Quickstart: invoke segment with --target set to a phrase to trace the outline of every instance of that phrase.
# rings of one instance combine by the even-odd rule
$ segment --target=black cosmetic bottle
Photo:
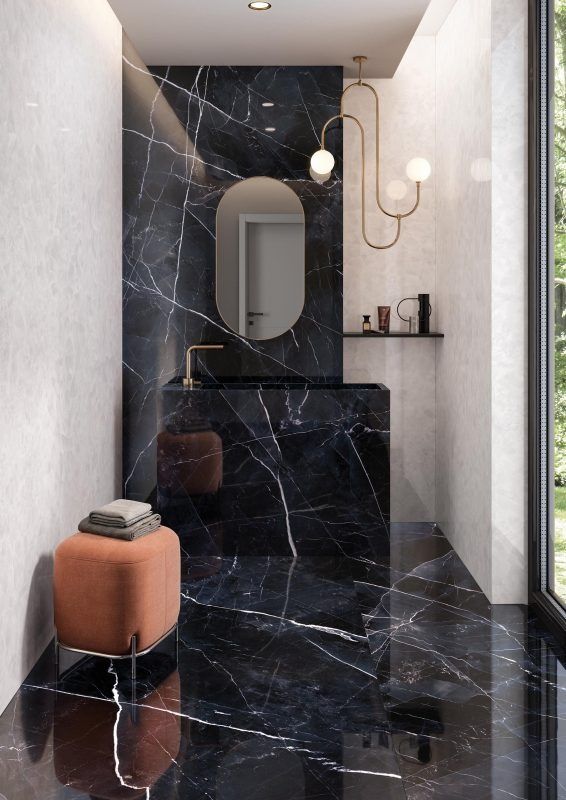
[[[429,294],[419,294],[418,297],[419,306],[418,315],[419,333],[430,333],[430,316],[432,311],[429,300]]]

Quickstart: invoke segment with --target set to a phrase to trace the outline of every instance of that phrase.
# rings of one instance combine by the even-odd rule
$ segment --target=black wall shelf
[[[381,333],[373,332],[368,334],[364,334],[360,332],[345,332],[341,335],[345,338],[383,339],[388,338],[409,338],[413,339],[426,338],[444,338],[444,334],[436,332],[420,333],[415,334],[407,332],[397,332]]]

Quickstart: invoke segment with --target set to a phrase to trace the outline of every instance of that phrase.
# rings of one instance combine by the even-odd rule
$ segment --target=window
[[[566,0],[532,0],[531,6],[530,57],[530,292],[530,440],[531,568],[530,573],[531,601],[555,629],[566,632]]]

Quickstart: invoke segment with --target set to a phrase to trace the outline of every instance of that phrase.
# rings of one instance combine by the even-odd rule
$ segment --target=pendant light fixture
[[[335,162],[333,155],[325,147],[325,140],[328,127],[335,120],[351,119],[357,125],[360,132],[362,169],[361,182],[362,234],[366,243],[374,249],[383,250],[393,247],[399,240],[401,233],[401,221],[415,212],[420,203],[421,184],[431,175],[431,166],[425,158],[413,158],[407,165],[406,171],[408,178],[416,183],[416,201],[410,210],[402,214],[390,212],[383,206],[380,196],[380,151],[379,98],[373,86],[362,80],[362,65],[368,59],[364,56],[357,56],[352,59],[358,64],[358,80],[346,86],[342,93],[340,101],[340,113],[327,121],[322,129],[320,149],[313,154],[310,163],[310,174],[313,179],[322,184],[330,178]],[[354,87],[364,87],[373,94],[375,102],[376,132],[376,200],[379,210],[386,216],[396,220],[396,233],[392,242],[381,245],[371,242],[368,238],[366,231],[365,184],[365,132],[360,120],[354,116],[344,112],[344,98],[347,92]],[[390,186],[392,190],[390,196],[401,199],[400,181],[394,181]]]

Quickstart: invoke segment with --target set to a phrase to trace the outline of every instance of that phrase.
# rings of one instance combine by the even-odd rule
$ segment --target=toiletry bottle
[[[432,310],[429,300],[429,294],[420,293],[418,296],[419,308],[418,313],[419,329],[419,333],[429,333],[430,329],[430,317]]]
[[[370,315],[363,315],[363,318],[362,331],[364,334],[368,334],[372,332],[370,319]]]
[[[380,333],[388,334],[390,327],[390,313],[391,309],[390,306],[378,306],[378,328]]]

